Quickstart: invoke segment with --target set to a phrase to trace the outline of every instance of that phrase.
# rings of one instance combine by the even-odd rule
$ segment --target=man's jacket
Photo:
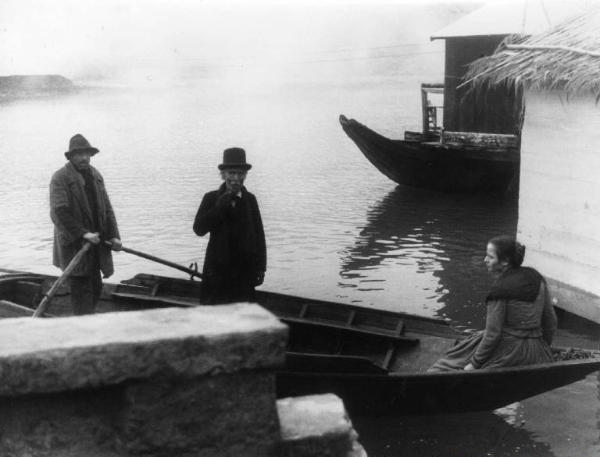
[[[53,264],[64,270],[78,250],[82,247],[84,241],[82,237],[86,232],[99,232],[102,239],[107,240],[114,238],[120,238],[114,212],[104,185],[103,177],[96,169],[90,166],[90,170],[96,198],[96,204],[90,205],[85,189],[85,179],[70,162],[53,175],[50,185],[50,214],[54,227]],[[100,269],[105,277],[112,275],[114,271],[111,249],[102,243],[96,250]],[[94,257],[93,253],[88,253],[74,269],[72,276],[84,276],[89,275],[94,267],[93,262]],[[93,217],[91,209],[95,206],[97,213],[97,218]]]

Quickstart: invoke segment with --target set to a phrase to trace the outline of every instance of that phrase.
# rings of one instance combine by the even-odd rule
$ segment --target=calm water
[[[51,265],[51,225],[48,214],[48,185],[51,173],[63,165],[69,137],[80,131],[101,151],[92,162],[102,171],[116,212],[124,245],[185,265],[196,261],[201,268],[206,241],[192,234],[192,222],[202,195],[220,184],[217,168],[223,148],[235,145],[245,147],[252,166],[246,186],[257,195],[266,228],[269,259],[264,289],[450,319],[457,325],[476,329],[483,325],[484,313],[482,299],[490,283],[482,263],[485,240],[500,233],[515,233],[518,214],[515,202],[500,202],[484,197],[447,196],[398,187],[374,169],[345,135],[336,119],[340,113],[357,118],[388,136],[399,137],[404,128],[418,129],[418,80],[370,77],[338,82],[294,82],[248,86],[208,80],[168,88],[163,86],[97,88],[74,96],[16,101],[0,105],[0,137],[3,178],[0,182],[0,252],[1,266],[47,273],[58,273]],[[353,417],[369,456],[589,456],[600,455],[598,381],[594,374],[583,381],[491,413],[385,419]],[[115,282],[143,271],[180,277],[182,273],[120,252],[116,256]],[[577,319],[564,319],[560,338],[569,343],[597,348],[598,329]]]

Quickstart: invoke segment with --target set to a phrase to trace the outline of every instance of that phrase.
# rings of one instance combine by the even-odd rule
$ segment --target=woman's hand
[[[476,369],[472,363],[468,363],[464,368],[465,371],[471,371]]]

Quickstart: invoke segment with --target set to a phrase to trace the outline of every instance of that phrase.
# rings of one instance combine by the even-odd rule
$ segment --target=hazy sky
[[[401,47],[416,44],[426,46],[435,31],[485,3],[514,3],[514,11],[524,11],[524,5],[542,5],[545,12],[552,0],[243,0],[0,0],[0,75],[31,73],[59,73],[75,79],[119,71],[130,71],[142,67],[152,67],[174,72],[186,65],[265,67],[275,68],[284,64],[359,58],[363,55],[372,58],[374,48],[394,48],[399,58]],[[600,0],[576,0],[581,3]]]
[[[243,63],[257,65],[285,60],[343,58],[372,48],[399,45],[399,36],[410,36],[413,41],[426,43],[433,26],[430,17],[440,5],[448,5],[461,2],[437,1],[435,6],[423,6],[423,1],[354,1],[348,0],[290,1],[108,0],[0,0],[0,74],[39,73],[60,73],[72,78],[110,66],[132,67],[159,63],[163,66],[175,68],[189,62],[228,65]],[[398,17],[400,10],[416,15],[413,21]],[[412,24],[412,30],[397,30],[401,23],[405,29],[407,23]],[[477,2],[465,2],[470,6]]]

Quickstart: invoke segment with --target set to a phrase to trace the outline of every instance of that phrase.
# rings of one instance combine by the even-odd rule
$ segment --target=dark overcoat
[[[53,264],[64,270],[74,256],[83,245],[83,233],[98,231],[102,240],[109,240],[113,238],[120,238],[115,215],[106,190],[102,176],[94,167],[90,167],[95,189],[98,227],[94,230],[92,211],[85,190],[85,179],[70,162],[53,174],[50,185],[50,214],[54,227]],[[114,271],[111,248],[102,244],[97,247],[100,269],[105,277],[112,275]],[[94,267],[91,253],[89,252],[72,272],[73,276],[88,276]],[[67,209],[75,223],[69,227],[63,223],[57,214],[57,209],[62,207]]]
[[[234,205],[229,205],[222,207],[217,207],[217,199],[227,191],[224,183],[218,190],[205,193],[196,215],[193,227],[194,232],[201,237],[210,232],[210,238],[207,246],[203,269],[204,280],[221,288],[231,284],[235,287],[245,283],[252,288],[256,285],[256,279],[266,271],[266,245],[263,224],[257,201],[254,195],[242,186],[241,199]]]

